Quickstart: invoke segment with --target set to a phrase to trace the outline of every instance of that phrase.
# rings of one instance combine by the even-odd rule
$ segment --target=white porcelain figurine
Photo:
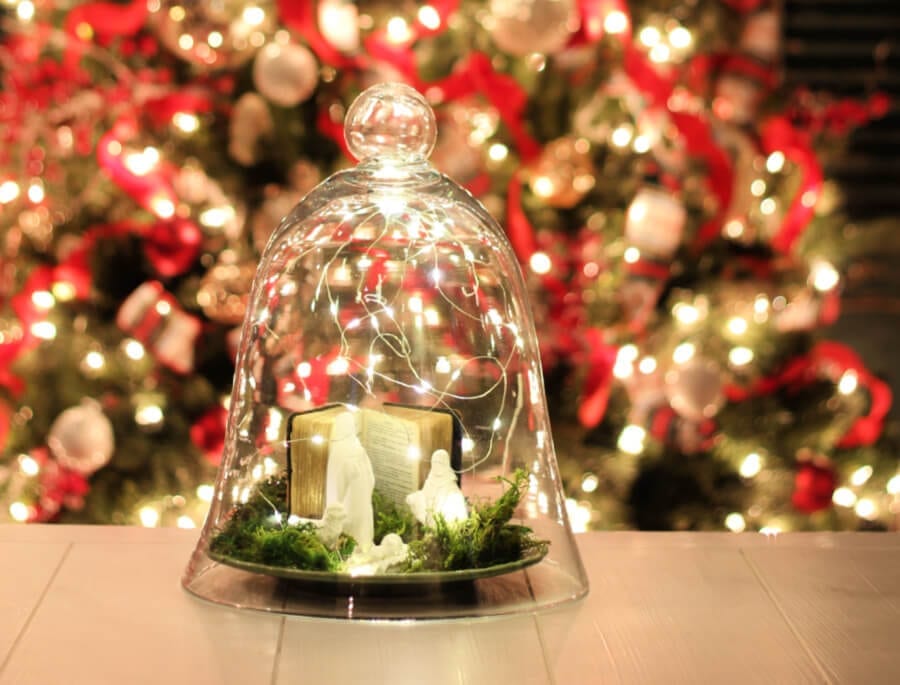
[[[354,418],[350,412],[345,412],[337,416],[333,424],[330,438],[326,484],[326,510],[335,503],[342,503],[346,517],[343,526],[343,531],[354,538],[359,548],[366,549],[372,545],[374,534],[372,499],[375,478],[370,460],[357,436]]]
[[[455,522],[469,517],[465,499],[457,483],[456,475],[451,466],[450,457],[447,451],[442,449],[434,452],[431,458],[431,468],[421,490],[412,493],[407,496],[407,502],[418,521],[429,526],[434,526],[434,514],[441,514],[447,522]]]

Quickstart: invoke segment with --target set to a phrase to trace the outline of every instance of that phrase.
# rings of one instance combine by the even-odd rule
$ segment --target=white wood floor
[[[756,534],[591,533],[577,537],[591,580],[588,599],[553,612],[492,619],[393,623],[353,622],[292,617],[234,610],[205,603],[184,592],[178,583],[198,532],[104,527],[0,526],[0,685],[189,683],[230,684],[473,684],[756,683],[900,683],[900,536],[893,534],[795,534],[769,538]]]

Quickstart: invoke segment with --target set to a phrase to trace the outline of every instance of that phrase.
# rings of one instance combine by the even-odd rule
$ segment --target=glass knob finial
[[[345,118],[344,133],[350,152],[360,161],[378,157],[407,161],[423,160],[432,152],[436,137],[436,123],[433,111],[423,96],[411,87],[401,83],[380,83],[369,88],[359,95],[350,107]]]

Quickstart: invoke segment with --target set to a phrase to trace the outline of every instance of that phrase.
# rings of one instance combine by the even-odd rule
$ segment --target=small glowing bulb
[[[729,360],[732,365],[737,366],[743,366],[751,362],[754,358],[754,352],[748,347],[739,346],[731,349],[729,353]]]
[[[35,337],[45,340],[53,340],[57,334],[56,326],[52,322],[46,321],[40,321],[31,325],[30,330]]]
[[[190,517],[186,515],[181,515],[177,520],[177,527],[183,529],[192,529],[196,528],[196,523]]]
[[[900,494],[900,475],[895,475],[887,482],[886,489],[887,492],[892,495],[896,495]]]
[[[42,202],[45,197],[45,193],[43,187],[38,181],[28,186],[27,195],[29,201],[36,204]]]
[[[633,132],[631,127],[623,124],[612,131],[611,138],[612,144],[618,147],[627,147],[632,140]]]
[[[51,289],[54,296],[58,301],[68,301],[74,298],[76,294],[75,288],[70,282],[60,281],[53,284]]]
[[[426,324],[430,326],[434,326],[439,325],[440,321],[440,316],[438,311],[433,307],[427,307],[424,312],[424,316]]]
[[[736,335],[743,335],[748,329],[748,323],[743,317],[733,317],[728,321],[727,325],[730,332]]]
[[[765,182],[761,179],[755,179],[751,184],[750,188],[751,190],[751,194],[757,197],[761,197],[766,191],[767,186]]]
[[[639,364],[638,367],[641,372],[646,375],[653,373],[657,368],[657,363],[656,359],[650,356],[647,356],[642,359]]]
[[[181,50],[188,51],[192,49],[194,45],[194,40],[192,36],[188,34],[183,34],[178,37],[177,44]]]
[[[844,507],[852,507],[857,501],[857,496],[853,491],[846,487],[839,487],[834,492],[832,498],[833,501],[836,505]]]
[[[401,44],[409,41],[412,37],[412,33],[406,20],[398,15],[390,19],[387,24],[387,38],[390,43]]]
[[[326,368],[326,374],[334,376],[347,374],[349,368],[349,361],[343,357],[338,357],[328,364]]]
[[[29,21],[34,17],[35,11],[35,5],[29,0],[22,0],[18,5],[16,9],[16,13],[19,19],[25,22]]]
[[[766,168],[768,172],[773,174],[781,171],[785,163],[785,155],[780,151],[775,151],[769,155],[766,161]]]
[[[160,518],[160,514],[155,508],[148,506],[144,506],[139,511],[139,518],[142,526],[150,528],[155,527],[158,525]]]
[[[31,298],[32,302],[37,308],[45,310],[51,309],[55,303],[55,299],[51,292],[44,290],[37,290],[32,293]]]
[[[492,425],[492,430],[497,431],[501,428],[502,424],[502,423],[499,417],[495,418]]]
[[[242,14],[242,18],[245,23],[251,26],[260,26],[265,20],[265,12],[261,7],[255,6],[249,6],[244,8]]]
[[[599,485],[599,478],[594,474],[588,474],[583,477],[581,484],[581,488],[583,492],[588,493],[592,493],[596,491]]]
[[[699,320],[700,316],[699,310],[696,306],[684,303],[678,303],[673,308],[672,313],[679,322],[686,325],[691,325],[695,323]]]
[[[669,41],[672,46],[679,49],[684,49],[690,47],[692,40],[692,36],[689,30],[682,26],[679,26],[672,29],[669,33]]]
[[[196,492],[198,498],[202,501],[207,502],[211,502],[213,498],[214,494],[214,487],[210,484],[202,484],[197,487]]]
[[[166,197],[158,196],[151,200],[151,209],[159,218],[166,219],[171,218],[175,212],[175,207],[173,202]]]
[[[772,537],[776,536],[781,533],[781,529],[777,526],[771,525],[767,526],[763,526],[759,531],[761,535],[762,534],[768,537]]]
[[[765,215],[772,215],[775,211],[777,207],[776,201],[772,198],[765,198],[760,204],[760,211]]]
[[[555,191],[555,185],[549,177],[545,176],[537,176],[532,183],[532,188],[536,195],[545,198],[552,196]]]
[[[531,270],[540,275],[549,273],[552,267],[552,262],[549,256],[543,252],[536,252],[530,257],[529,264]]]
[[[135,421],[138,425],[145,426],[155,426],[159,424],[163,421],[164,415],[161,407],[151,404],[145,405],[138,408],[135,413]]]
[[[858,388],[858,377],[856,372],[852,370],[847,370],[841,377],[838,383],[838,391],[844,395],[850,395]]]
[[[439,357],[435,365],[435,372],[441,374],[449,374],[452,370],[452,366],[450,362],[447,358],[442,356],[443,357]]]
[[[743,532],[747,526],[744,518],[740,513],[732,512],[725,517],[725,526],[731,531],[737,533]]]
[[[471,452],[475,445],[474,441],[468,437],[463,437],[461,441],[461,450],[466,453]]]
[[[727,237],[734,239],[738,238],[743,234],[745,227],[742,221],[736,219],[732,219],[725,223],[724,227],[724,231]]]
[[[84,364],[89,368],[93,370],[98,370],[102,369],[105,363],[105,359],[101,352],[95,351],[89,351],[84,359]]]
[[[869,520],[876,519],[878,512],[876,504],[871,499],[863,498],[858,501],[855,507],[856,514],[862,518]]]
[[[12,202],[20,195],[20,189],[18,184],[10,179],[0,184],[0,203],[5,204]]]
[[[23,522],[27,520],[29,516],[29,507],[22,502],[16,501],[9,506],[9,512],[11,517],[18,522]]]
[[[639,354],[638,348],[633,344],[626,344],[620,348],[617,354],[617,361],[625,361],[630,363],[636,360]]]
[[[864,485],[869,480],[873,473],[873,468],[869,465],[864,465],[853,472],[850,477],[851,484],[858,487]]]
[[[218,31],[213,31],[208,34],[207,38],[207,42],[210,47],[216,49],[221,47],[224,42],[224,38],[223,34]]]
[[[630,424],[625,427],[619,437],[617,443],[618,448],[625,453],[635,455],[639,454],[643,451],[646,432],[644,428],[638,425]]]
[[[763,465],[763,459],[757,452],[752,452],[746,455],[739,468],[740,475],[745,478],[752,478],[759,474]]]
[[[124,344],[124,352],[127,357],[135,361],[138,361],[144,358],[145,354],[145,349],[142,343],[133,339],[129,339]]]
[[[646,153],[650,149],[651,145],[649,137],[644,135],[639,135],[634,138],[633,147],[634,151],[640,154]]]
[[[632,264],[637,263],[640,259],[641,254],[639,249],[635,247],[631,246],[624,251],[623,258],[626,263]]]
[[[507,158],[508,154],[508,150],[507,146],[500,143],[493,143],[488,150],[488,156],[492,161],[499,162]]]
[[[234,210],[230,207],[213,207],[203,211],[199,216],[200,222],[204,225],[211,228],[222,228],[235,217]]]
[[[437,10],[432,5],[424,5],[418,10],[417,17],[420,23],[426,28],[433,31],[439,29],[441,24],[441,19]]]
[[[695,345],[689,342],[685,342],[678,345],[673,352],[672,358],[675,363],[680,364],[686,363],[688,361],[693,357],[696,351]]]
[[[826,292],[834,289],[837,285],[840,279],[838,272],[831,264],[821,259],[813,264],[811,270],[811,278],[813,287],[820,292]]]
[[[618,10],[614,10],[607,14],[604,20],[604,29],[609,33],[614,35],[617,34],[622,33],[627,29],[628,23],[627,16],[622,12]]]
[[[167,316],[171,313],[172,307],[168,301],[163,300],[156,303],[155,308],[156,312],[163,317]]]
[[[199,126],[199,118],[193,114],[182,112],[176,112],[172,118],[172,122],[180,131],[187,133],[192,133],[198,130]]]
[[[667,44],[659,43],[652,47],[649,54],[651,61],[659,64],[667,62],[671,57],[671,50]]]
[[[652,26],[646,26],[639,31],[639,38],[640,42],[647,47],[651,47],[657,45],[661,39],[661,34],[659,30]]]
[[[38,474],[40,470],[40,466],[34,458],[26,454],[24,454],[19,457],[19,467],[22,473],[28,476],[34,476]]]

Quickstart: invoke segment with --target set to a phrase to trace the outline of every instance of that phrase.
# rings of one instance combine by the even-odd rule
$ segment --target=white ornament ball
[[[717,414],[725,402],[723,375],[719,365],[710,359],[694,358],[684,363],[675,366],[667,372],[665,377],[666,395],[672,408],[681,416],[692,421],[700,421],[711,418]]]
[[[533,53],[552,54],[564,48],[573,32],[578,29],[579,21],[574,0],[491,0],[489,8],[490,16],[488,24],[490,34],[497,46],[503,51],[516,56],[525,56]]]
[[[65,410],[56,418],[50,428],[47,443],[57,462],[66,468],[86,476],[92,474],[109,462],[114,451],[115,445],[112,425],[98,403],[92,400],[84,400],[81,404]]]
[[[256,56],[253,67],[253,81],[257,90],[272,103],[284,107],[292,107],[308,99],[312,94],[318,84],[318,65],[312,53],[305,47],[295,44],[280,45],[276,43],[268,43]]]
[[[646,187],[638,191],[626,213],[625,236],[629,244],[639,249],[642,255],[652,258],[667,259],[672,257],[681,243],[687,216],[685,209],[678,199],[662,188]]]

